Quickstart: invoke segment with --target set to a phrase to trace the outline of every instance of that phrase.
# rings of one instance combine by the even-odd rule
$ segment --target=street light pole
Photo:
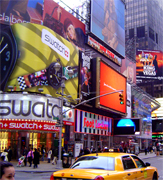
[[[60,113],[59,117],[60,121],[60,125],[59,140],[59,150],[58,155],[59,155],[57,163],[57,168],[62,169],[62,161],[61,157],[62,151],[62,134],[63,120],[63,112],[62,114],[63,110],[63,99],[65,86],[64,79],[64,77],[62,77],[61,86],[61,100]]]

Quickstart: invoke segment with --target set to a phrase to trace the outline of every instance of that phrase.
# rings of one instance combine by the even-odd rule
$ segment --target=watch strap
[[[19,76],[17,79],[19,86],[21,90],[25,90],[26,88],[37,87],[35,86],[50,85],[48,84],[47,73],[47,69],[43,69],[45,70],[37,71],[37,72],[22,76]]]

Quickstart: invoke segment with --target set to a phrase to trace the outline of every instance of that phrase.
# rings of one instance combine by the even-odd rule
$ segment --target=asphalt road
[[[52,173],[39,173],[23,172],[16,172],[15,179],[16,180],[42,180],[42,179],[46,180],[50,180],[50,177]],[[159,156],[159,157],[144,159],[142,160],[145,162],[150,162],[151,164],[151,166],[153,166],[157,167],[159,174],[160,175],[159,180],[163,180],[163,156]]]

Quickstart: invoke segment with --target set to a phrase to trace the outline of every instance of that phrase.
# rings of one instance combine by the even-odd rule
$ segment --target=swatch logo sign
[[[52,34],[47,30],[46,29],[42,29],[42,42],[47,45],[52,49],[55,51],[65,59],[68,61],[70,60],[70,51],[68,47],[66,46]]]

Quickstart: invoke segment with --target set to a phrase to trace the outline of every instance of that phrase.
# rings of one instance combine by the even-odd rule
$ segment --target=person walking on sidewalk
[[[37,168],[39,163],[39,153],[35,147],[35,150],[33,154],[34,154],[33,163],[34,164],[33,168]]]
[[[28,151],[26,146],[25,145],[23,152],[23,156],[25,156],[24,162],[24,166],[28,165],[27,164],[27,157]]]
[[[52,149],[49,149],[48,154],[48,162],[49,164],[51,159],[52,153]]]
[[[54,155],[52,162],[53,166],[55,164],[57,164],[58,152],[58,148],[56,147],[54,148],[53,157]]]
[[[44,161],[44,157],[46,152],[44,146],[45,145],[42,145],[41,150],[42,156],[41,160]]]
[[[32,166],[33,154],[33,148],[31,148],[27,155],[28,160],[29,164],[29,168],[30,167]]]

